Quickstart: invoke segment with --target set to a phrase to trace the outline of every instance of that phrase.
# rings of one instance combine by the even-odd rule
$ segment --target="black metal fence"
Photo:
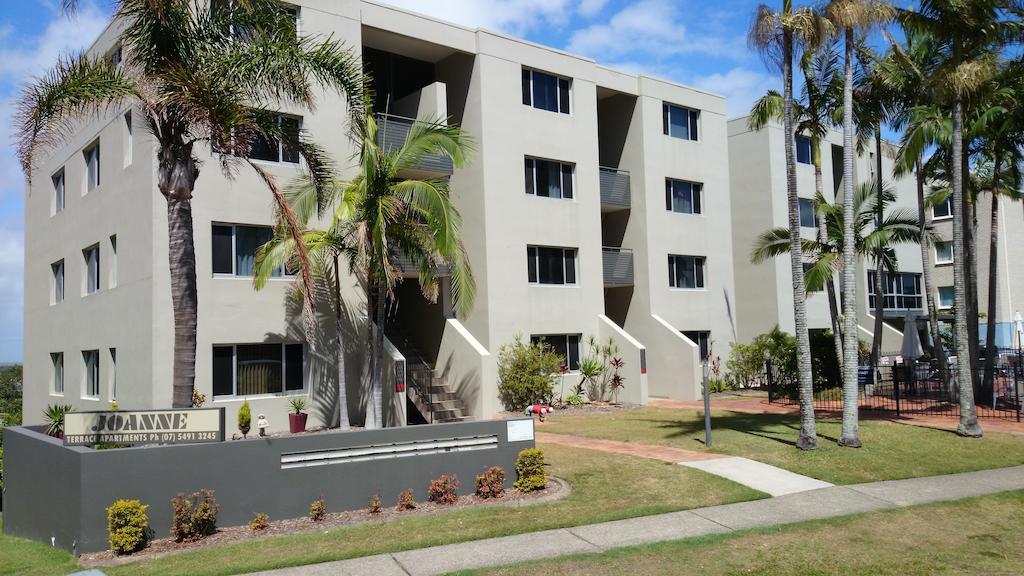
[[[921,415],[959,417],[959,395],[956,379],[958,366],[940,372],[926,363],[908,363],[877,367],[873,372],[869,366],[860,366],[858,377],[858,403],[860,411],[891,413],[897,416]],[[1021,421],[1024,392],[1024,374],[1020,355],[1014,353],[999,355],[990,383],[985,381],[983,368],[977,371],[974,381],[976,413],[979,418],[994,418]],[[775,368],[770,363],[765,366],[769,403],[793,406],[800,401],[795,375]],[[840,412],[843,407],[843,394],[841,385],[816,379],[814,386],[815,410]]]

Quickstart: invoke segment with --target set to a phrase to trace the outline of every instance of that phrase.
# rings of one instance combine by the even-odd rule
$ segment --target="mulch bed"
[[[570,405],[560,406],[556,406],[551,414],[544,415],[549,416],[601,413],[612,413],[642,408],[640,404],[624,403],[596,402],[588,403],[574,406]],[[504,411],[499,413],[494,417],[497,419],[505,419],[523,417],[524,413],[520,411],[512,412]]]
[[[512,507],[534,505],[558,500],[568,496],[571,489],[566,481],[549,476],[547,488],[536,492],[524,493],[514,489],[506,491],[504,497],[497,499],[483,499],[474,494],[461,496],[455,504],[445,505],[429,502],[419,502],[416,509],[400,512],[396,510],[393,502],[386,505],[380,513],[371,515],[367,510],[328,513],[322,522],[314,522],[307,517],[270,521],[267,528],[257,532],[246,526],[238,526],[219,528],[216,533],[196,542],[175,542],[171,537],[152,539],[144,549],[131,555],[119,556],[107,551],[80,555],[79,564],[85,568],[123,564],[143,560],[149,560],[173,554],[239,542],[312,532],[322,532],[332,529],[367,524],[377,524],[405,518],[471,508],[507,506]]]

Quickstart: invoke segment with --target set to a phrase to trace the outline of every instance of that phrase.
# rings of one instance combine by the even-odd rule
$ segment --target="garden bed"
[[[214,534],[196,542],[176,542],[170,537],[152,539],[144,549],[133,554],[120,556],[110,551],[82,554],[79,558],[79,564],[83,567],[109,566],[150,559],[216,546],[279,536],[316,532],[365,524],[384,523],[396,520],[441,513],[448,511],[500,506],[511,507],[526,506],[556,501],[566,497],[572,492],[568,483],[558,478],[548,477],[547,489],[526,493],[513,489],[507,490],[501,499],[484,499],[474,494],[460,496],[454,504],[444,505],[431,502],[419,502],[415,510],[397,511],[393,504],[383,508],[380,513],[371,515],[367,510],[362,510],[328,513],[323,521],[315,522],[306,517],[270,521],[266,529],[255,531],[246,526],[236,526],[221,528]]]
[[[642,408],[642,405],[630,403],[592,402],[578,405],[572,405],[556,406],[553,413],[546,415],[546,417],[553,415],[570,415],[604,413],[615,413]],[[517,418],[523,416],[523,411],[517,411],[513,412],[505,411],[498,414],[495,418],[502,419]]]

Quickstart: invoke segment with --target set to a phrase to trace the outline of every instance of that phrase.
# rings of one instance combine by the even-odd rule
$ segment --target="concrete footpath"
[[[323,575],[426,576],[589,552],[600,552],[615,548],[644,544],[877,511],[1024,489],[1024,466],[948,475],[813,489],[766,499],[581,526],[441,546],[264,572],[259,576],[319,576]]]

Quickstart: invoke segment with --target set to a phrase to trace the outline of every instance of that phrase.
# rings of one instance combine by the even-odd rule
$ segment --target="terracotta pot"
[[[288,413],[289,421],[289,427],[290,433],[301,433],[305,431],[306,427],[306,423],[308,415],[305,413]]]

